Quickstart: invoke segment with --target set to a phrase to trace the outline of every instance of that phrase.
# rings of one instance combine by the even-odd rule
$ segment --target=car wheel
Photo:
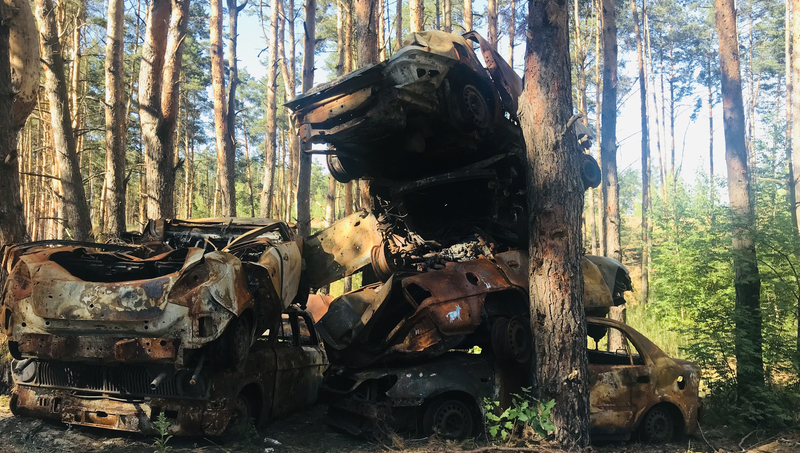
[[[673,439],[676,430],[675,419],[667,408],[663,406],[656,406],[649,411],[645,416],[642,422],[641,428],[642,434],[642,441],[650,443],[666,443]]]
[[[447,398],[438,400],[431,404],[426,411],[423,420],[423,429],[427,437],[436,434],[444,439],[455,440],[462,440],[471,436],[475,425],[474,414],[464,402],[456,399]]]
[[[471,132],[477,130],[483,133],[489,130],[493,124],[494,118],[494,112],[490,97],[486,95],[479,81],[463,74],[454,74],[450,79],[450,89],[448,99],[448,107],[452,118],[457,126],[464,132]]]
[[[225,432],[233,437],[240,438],[247,434],[253,421],[251,408],[249,403],[243,395],[239,395],[233,402],[232,407],[231,417],[226,428]]]
[[[501,318],[495,321],[492,326],[491,336],[492,346],[495,354],[500,361],[511,362],[524,363],[530,359],[532,351],[532,337],[528,324],[520,316],[515,316],[509,319],[507,318]]]

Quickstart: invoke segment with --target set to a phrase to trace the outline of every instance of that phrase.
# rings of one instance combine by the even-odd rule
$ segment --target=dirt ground
[[[561,450],[543,445],[526,449],[505,447],[496,448],[480,443],[446,443],[436,439],[395,440],[394,445],[381,444],[350,436],[322,424],[325,406],[316,406],[310,410],[281,419],[270,424],[267,429],[247,441],[229,441],[202,438],[170,439],[169,444],[172,453],[186,453],[190,452],[217,453],[237,452],[246,453],[341,453],[347,452],[364,453],[391,451],[401,453],[440,452],[466,452],[481,453],[495,451],[531,451],[547,453],[557,453]],[[93,452],[114,453],[155,452],[152,437],[81,427],[72,427],[56,422],[16,417],[9,411],[6,397],[0,400],[0,453],[74,453]],[[611,443],[592,447],[590,451],[597,453],[624,452],[629,453],[743,452],[764,453],[800,453],[800,433],[790,432],[777,435],[756,431],[744,439],[727,437],[723,430],[705,430],[705,440],[700,436],[677,443],[657,446],[638,443]]]

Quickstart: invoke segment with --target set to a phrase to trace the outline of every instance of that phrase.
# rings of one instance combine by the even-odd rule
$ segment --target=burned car
[[[490,350],[481,353],[449,352],[435,358],[410,365],[383,366],[358,369],[339,367],[330,372],[323,384],[324,398],[330,406],[326,422],[356,435],[378,435],[387,428],[403,432],[428,435],[435,433],[449,439],[460,439],[481,434],[486,400],[503,401],[527,383],[519,382],[521,373],[508,370]],[[700,403],[698,395],[699,369],[695,364],[670,357],[644,336],[625,324],[605,318],[588,317],[588,354],[590,378],[590,420],[593,439],[626,439],[639,432],[643,440],[655,443],[666,442],[681,434],[691,434],[695,431]],[[624,347],[615,351],[608,351],[604,349],[610,330],[622,335]]]
[[[378,178],[403,179],[419,175],[419,171],[436,172],[456,161],[466,165],[496,153],[498,140],[513,146],[522,139],[517,128],[504,114],[516,115],[516,108],[512,104],[521,91],[522,81],[498,54],[486,71],[465,37],[439,31],[424,31],[411,34],[402,47],[389,60],[362,68],[330,82],[316,87],[286,104],[296,115],[302,141],[329,143],[336,149],[329,154],[329,168],[334,177],[343,182],[366,175]],[[486,42],[486,52],[495,52]]]
[[[61,421],[68,424],[151,434],[158,433],[152,422],[162,413],[170,423],[169,434],[217,436],[243,428],[252,420],[257,427],[263,427],[266,422],[282,415],[300,410],[315,403],[327,360],[309,313],[290,306],[282,316],[276,314],[273,321],[278,321],[256,340],[242,369],[198,368],[194,370],[176,370],[172,367],[122,363],[80,363],[51,360],[27,359],[13,362],[13,374],[16,385],[10,404],[13,414]]]
[[[433,30],[412,33],[401,48],[388,60],[362,68],[332,81],[315,87],[285,104],[293,111],[302,141],[328,144],[332,147],[326,151],[330,173],[342,183],[361,177],[372,178],[377,186],[399,181],[409,181],[471,165],[497,155],[508,154],[524,154],[524,141],[517,120],[517,100],[522,91],[522,80],[492,46],[475,32],[458,35]],[[583,155],[593,175],[599,175],[599,167],[589,155]],[[486,67],[481,63],[470,42],[478,42]]]
[[[12,354],[16,359],[31,358],[73,361],[169,363],[179,368],[193,367],[204,361],[215,366],[238,366],[244,363],[249,349],[258,334],[268,328],[267,321],[297,299],[302,261],[299,245],[285,223],[274,220],[252,219],[155,220],[129,245],[94,244],[63,241],[48,241],[11,246],[5,253],[3,265],[10,275],[4,289],[0,315],[0,325],[7,336]]]

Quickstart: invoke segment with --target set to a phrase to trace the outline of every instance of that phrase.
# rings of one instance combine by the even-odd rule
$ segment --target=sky
[[[681,167],[681,176],[688,182],[692,182],[699,171],[709,172],[708,154],[709,146],[707,93],[698,85],[699,91],[685,98],[680,106],[676,106],[675,137],[676,166]],[[622,100],[617,121],[618,156],[618,170],[633,169],[641,172],[641,132],[640,99],[637,78],[638,69],[635,52],[621,52],[619,56],[619,77],[626,76],[634,82],[630,91],[618,94]],[[239,21],[239,31],[238,52],[241,66],[256,79],[266,75],[266,68],[262,62],[266,56],[266,52],[259,55],[266,46],[258,19],[254,15],[242,14]],[[725,177],[724,144],[721,104],[714,106],[714,150],[715,174]],[[648,93],[650,114],[652,178],[658,178],[656,136],[651,94]],[[514,59],[516,72],[522,76],[525,43],[517,39]],[[315,73],[315,84],[327,82],[332,75],[318,67]],[[704,100],[696,120],[692,122],[690,117],[697,96]],[[302,16],[296,24],[298,54],[302,52]],[[498,45],[502,56],[508,57],[508,36],[502,36]],[[473,8],[476,15],[485,12],[486,0],[475,0]],[[669,153],[669,142],[662,137],[662,153]],[[486,25],[477,28],[478,32],[486,37]],[[388,11],[394,11],[394,2],[390,2]],[[323,61],[325,57],[318,54],[317,61]],[[594,113],[590,113],[590,121],[595,122]],[[592,98],[595,93],[591,92],[587,95]],[[302,61],[298,55],[298,65]],[[314,159],[323,162],[318,156]],[[665,131],[669,134],[668,124]]]

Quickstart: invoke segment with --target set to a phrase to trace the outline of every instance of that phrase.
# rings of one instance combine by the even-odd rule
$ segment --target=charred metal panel
[[[377,228],[377,221],[373,215],[362,210],[338,221],[331,226],[305,239],[303,250],[303,257],[306,263],[306,271],[311,287],[318,288],[349,275],[370,264],[372,249],[381,244],[381,237]]]

